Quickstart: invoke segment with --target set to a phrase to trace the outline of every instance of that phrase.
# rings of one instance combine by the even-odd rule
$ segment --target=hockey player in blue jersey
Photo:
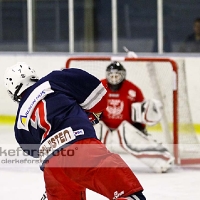
[[[9,94],[13,100],[19,103],[14,129],[16,140],[24,151],[29,155],[36,158],[40,158],[42,163],[41,168],[44,173],[44,179],[48,200],[86,200],[86,188],[94,191],[110,199],[134,199],[145,200],[142,186],[134,174],[120,156],[109,152],[104,145],[97,139],[93,124],[98,123],[100,115],[106,107],[106,89],[98,79],[90,74],[80,69],[68,69],[53,71],[39,80],[33,68],[24,63],[19,63],[8,68],[5,74],[5,85]]]

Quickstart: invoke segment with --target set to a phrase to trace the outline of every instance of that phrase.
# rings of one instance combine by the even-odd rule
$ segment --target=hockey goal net
[[[174,60],[167,58],[146,58],[108,57],[70,57],[66,63],[66,68],[80,68],[92,74],[101,80],[105,78],[105,74],[106,68],[112,61],[117,60],[124,66],[127,72],[127,79],[131,81],[141,88],[146,99],[152,99],[150,98],[158,99],[164,104],[163,113],[163,117],[159,124],[152,127],[147,127],[148,132],[152,135],[152,137],[161,142],[174,154],[176,164],[200,164],[200,144],[196,133],[194,127],[191,116],[187,94],[187,89],[184,66],[182,60],[174,62]]]

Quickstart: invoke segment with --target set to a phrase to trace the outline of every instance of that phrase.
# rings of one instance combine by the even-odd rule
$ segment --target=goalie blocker
[[[126,121],[123,121],[118,128],[112,131],[101,121],[100,123],[94,126],[95,130],[96,130],[97,136],[107,147],[111,152],[122,153],[126,152],[130,154],[138,159],[146,165],[150,167],[154,171],[158,173],[163,173],[168,171],[172,166],[174,162],[174,158],[167,149],[161,144],[152,139],[137,129],[132,125]]]

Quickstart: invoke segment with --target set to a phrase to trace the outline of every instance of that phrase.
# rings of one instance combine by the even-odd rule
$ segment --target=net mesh
[[[173,92],[176,87],[175,80],[175,73],[170,62],[164,61],[157,62],[147,61],[122,61],[121,59],[121,63],[125,68],[127,72],[127,76],[126,78],[138,86],[142,90],[144,95],[147,100],[153,98],[158,99],[162,102],[164,106],[163,111],[163,118],[160,123],[155,126],[151,127],[147,127],[148,131],[155,139],[164,144],[174,144],[174,133],[173,131],[175,110],[174,111],[173,103],[174,101]],[[193,125],[188,101],[187,90],[187,84],[185,73],[184,63],[182,59],[177,60],[178,72],[178,118],[178,122],[179,154],[180,158],[200,158],[200,148],[198,139]],[[74,60],[72,59],[66,67],[83,69],[101,80],[105,78],[106,74],[105,75],[106,67],[112,62],[109,60]]]

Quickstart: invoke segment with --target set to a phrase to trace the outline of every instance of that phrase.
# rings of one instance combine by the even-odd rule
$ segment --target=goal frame
[[[90,56],[86,56],[82,57],[70,57],[67,59],[65,67],[69,68],[71,62],[74,61],[113,61],[117,60],[120,61],[135,62],[139,61],[140,62],[167,62],[171,64],[174,76],[173,77],[173,83],[174,85],[172,94],[173,96],[173,104],[172,102],[173,108],[173,125],[172,129],[173,135],[173,139],[172,143],[173,147],[173,154],[175,158],[175,164],[185,165],[188,164],[200,164],[200,158],[191,158],[184,159],[179,157],[179,141],[178,132],[179,134],[178,127],[178,78],[178,66],[175,60],[174,60],[170,58],[162,58],[142,57],[134,58],[118,56],[94,56],[96,57]]]

